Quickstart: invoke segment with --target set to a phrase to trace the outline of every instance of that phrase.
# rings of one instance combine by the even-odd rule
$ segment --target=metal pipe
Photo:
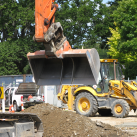
[[[1,106],[2,104],[2,112],[5,112],[5,95],[3,83],[2,82],[2,87],[0,87],[0,99],[2,99],[1,104],[2,102]]]
[[[27,82],[26,81],[26,75],[24,73],[23,78],[23,83]]]
[[[114,80],[116,80],[116,74],[115,63],[116,61],[114,59]]]

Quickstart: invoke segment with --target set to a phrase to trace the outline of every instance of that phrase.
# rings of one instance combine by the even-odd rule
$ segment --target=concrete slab
[[[137,127],[137,122],[126,122],[124,123],[119,125],[115,125],[115,127]]]

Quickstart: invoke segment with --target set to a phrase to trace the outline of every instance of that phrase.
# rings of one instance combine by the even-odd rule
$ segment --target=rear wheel
[[[111,109],[99,109],[98,112],[101,116],[112,116]]]
[[[17,107],[18,109],[17,104],[15,101],[13,104],[13,108],[16,113],[17,111]]]
[[[84,92],[82,93],[81,93],[76,96],[75,105],[75,109],[77,113],[85,116],[93,116],[97,113],[98,109],[98,107],[96,99],[89,93]]]
[[[129,105],[125,100],[119,99],[117,100],[116,100],[113,102],[112,107],[111,106],[113,116],[117,117],[118,118],[123,118],[128,116],[130,110],[130,106]]]

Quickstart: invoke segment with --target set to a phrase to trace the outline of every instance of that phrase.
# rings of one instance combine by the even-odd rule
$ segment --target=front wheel
[[[130,110],[130,106],[129,105],[126,101],[121,99],[118,99],[114,101],[111,108],[113,116],[117,117],[118,118],[123,118],[128,116]]]
[[[97,113],[98,109],[98,105],[96,100],[93,96],[92,94],[86,92],[82,92],[84,93],[81,93],[76,96],[75,105],[75,109],[77,113],[85,116],[93,116]]]

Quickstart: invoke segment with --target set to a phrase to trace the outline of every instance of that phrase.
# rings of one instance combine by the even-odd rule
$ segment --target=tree
[[[133,56],[135,55],[136,57],[135,53],[137,50],[137,10],[136,6],[137,2],[136,0],[125,0],[121,1],[119,6],[116,11],[114,11],[113,15],[118,27],[120,28],[119,32],[121,36],[121,38],[120,51],[124,53],[128,53],[131,52]]]
[[[44,48],[41,44],[37,44],[33,42],[32,37],[33,37],[35,28],[34,27],[34,1],[30,0],[18,0],[18,2],[15,1],[17,0],[5,0],[3,1],[1,0],[0,9],[0,17],[1,15],[0,22],[0,42],[1,40],[0,47],[0,75],[9,75],[22,74],[31,73],[26,54],[29,52],[33,52],[40,49]]]
[[[110,45],[109,51],[107,52],[108,54],[109,55],[113,58],[120,58],[122,56],[121,60],[122,59],[126,59],[124,58],[123,57],[123,53],[121,56],[121,53],[119,51],[119,43],[121,39],[119,32],[119,28],[117,27],[114,29],[110,27],[111,28],[109,28],[112,35],[110,38],[107,39],[109,40],[107,44]],[[115,23],[114,23],[115,25],[117,24]]]
[[[117,26],[115,29],[111,28],[109,28],[112,34],[113,35],[109,38],[107,39],[109,40],[107,44],[110,45],[111,45],[108,52],[106,53],[109,55],[113,58],[118,58],[121,63],[123,63],[133,61],[133,59],[131,55],[132,54],[126,53],[124,53],[120,52],[120,46],[121,40],[121,36],[119,32],[119,28]],[[117,24],[115,23],[114,23],[115,25]]]
[[[107,42],[109,37],[111,37],[111,32],[109,28],[110,28],[110,27],[114,29],[115,27],[114,22],[113,11],[116,10],[119,4],[120,3],[118,2],[122,0],[113,0],[115,1],[110,1],[106,4],[108,5],[106,9],[105,10],[105,14],[103,24],[104,28],[103,33],[104,31],[103,35],[101,35],[102,40],[101,47],[101,48],[106,49],[110,48],[109,47],[108,43]],[[100,31],[99,29],[98,31]]]
[[[31,37],[24,37],[26,38],[21,38],[14,41],[10,41],[2,42],[0,45],[0,75],[9,75],[26,74],[30,74],[31,72],[28,61],[27,56],[26,56],[28,52],[33,52],[40,49],[37,44],[35,44]]]
[[[103,40],[102,35],[103,37],[106,33],[106,28],[108,28],[107,30],[109,31],[109,27],[104,22],[104,17],[107,11],[107,9],[106,5],[102,3],[102,0],[93,0],[95,1],[87,0],[82,0],[66,1],[58,0],[60,7],[56,14],[56,21],[62,22],[61,23],[63,27],[65,36],[67,36],[68,40],[70,43],[72,45],[77,48],[81,48],[81,46],[84,46],[84,48],[90,48],[95,47],[99,48]]]
[[[135,78],[135,77],[137,74],[136,70],[134,70],[135,61],[136,63],[137,61],[137,10],[136,6],[137,2],[136,0],[123,0],[119,2],[119,4],[118,9],[113,12],[113,16],[116,23],[116,30],[112,32],[112,36],[109,40],[110,47],[109,51],[109,55],[113,56],[111,57],[117,56],[121,62],[122,63],[126,66],[126,68],[125,72],[129,72],[124,74],[126,75],[126,79],[130,74],[130,78]],[[129,67],[131,71],[131,67],[134,74],[132,73],[132,74],[128,71]],[[120,39],[115,39],[116,37],[117,33],[120,37],[118,38]],[[116,43],[115,44],[115,45],[113,44],[114,40],[113,42],[114,38]]]
[[[5,1],[1,1],[0,8],[0,17],[1,15],[0,22],[0,36],[2,36],[0,40],[1,40],[1,42],[8,40],[19,39],[17,38],[23,37],[27,35],[34,34],[34,24],[33,26],[34,20],[34,1],[20,0],[17,2],[14,0],[3,0]]]

